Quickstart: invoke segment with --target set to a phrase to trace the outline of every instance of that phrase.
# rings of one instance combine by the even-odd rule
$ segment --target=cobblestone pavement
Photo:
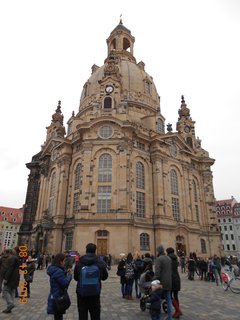
[[[240,303],[240,294],[235,294],[230,291],[225,292],[221,286],[217,286],[213,283],[198,280],[197,278],[193,281],[188,280],[186,274],[181,274],[182,284],[182,289],[179,295],[182,312],[181,320],[215,320],[219,319],[226,320],[240,320],[240,314],[239,309]],[[101,316],[101,320],[146,320],[151,318],[147,310],[142,312],[139,307],[139,300],[127,301],[121,298],[120,289],[119,278],[116,274],[116,265],[112,269],[109,273],[109,278],[104,282],[102,287],[101,302],[102,309]],[[31,286],[31,297],[26,305],[21,305],[16,298],[16,305],[11,314],[5,314],[1,312],[5,307],[5,300],[0,297],[0,320],[50,320],[54,317],[46,314],[46,303],[49,290],[49,281],[45,269],[35,271],[34,281]],[[76,288],[76,282],[72,280],[69,290],[72,302],[71,306],[64,317],[64,320],[78,320],[78,315],[75,290]],[[167,317],[164,313],[163,320]]]

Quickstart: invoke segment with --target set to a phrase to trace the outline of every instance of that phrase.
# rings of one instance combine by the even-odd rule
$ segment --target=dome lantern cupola
[[[113,52],[122,56],[122,58],[125,57],[129,60],[132,61],[136,62],[136,61],[133,55],[133,50],[135,39],[131,34],[131,31],[124,26],[122,22],[122,18],[120,18],[120,21],[116,28],[112,31],[109,37],[106,41],[107,41],[108,51],[108,57]]]

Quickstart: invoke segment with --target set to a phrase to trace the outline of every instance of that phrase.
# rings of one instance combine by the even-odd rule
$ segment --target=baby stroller
[[[149,296],[151,292],[151,283],[154,275],[153,271],[149,270],[147,270],[141,274],[139,281],[139,289],[141,294],[140,303],[140,309],[143,311],[147,310],[146,309],[150,311],[151,307],[151,305],[150,303],[146,301]],[[165,299],[163,297],[162,304],[162,309],[163,309],[166,314],[167,312],[167,304]]]

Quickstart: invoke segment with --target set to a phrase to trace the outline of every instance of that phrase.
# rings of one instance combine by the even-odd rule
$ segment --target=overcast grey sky
[[[58,100],[62,100],[62,109],[65,125],[73,110],[77,113],[82,87],[91,74],[91,67],[94,63],[99,66],[103,65],[107,52],[106,40],[119,21],[120,13],[123,17],[123,24],[130,30],[135,38],[134,54],[138,62],[142,60],[145,64],[145,70],[152,76],[161,99],[161,111],[167,123],[172,123],[175,131],[182,93],[193,117],[196,135],[202,140],[202,145],[216,161],[213,167],[214,187],[216,199],[225,199],[233,196],[240,202],[239,192],[240,170],[239,166],[240,144],[239,126],[240,106],[240,0],[179,0],[133,1],[121,0],[121,3],[105,0],[80,1],[74,0],[65,1],[61,0],[13,0],[0,2],[0,37],[1,41],[0,60],[0,113],[1,117],[0,166],[0,205],[19,208],[25,203],[29,170],[24,165],[31,161],[32,156],[40,151],[46,137],[46,128],[51,122],[51,116],[55,111]]]

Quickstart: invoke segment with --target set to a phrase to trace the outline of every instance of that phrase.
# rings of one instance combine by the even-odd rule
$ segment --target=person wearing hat
[[[33,277],[35,269],[36,269],[34,259],[33,261],[32,256],[29,255],[26,262],[27,266],[27,268],[25,270],[28,272],[24,274],[24,278],[27,283],[26,287],[27,289],[27,296],[29,299],[30,295],[30,283],[33,282]]]
[[[161,304],[162,290],[162,286],[159,280],[155,280],[151,282],[151,291],[150,295],[146,300],[146,302],[151,304],[151,310],[150,308],[151,318],[153,320],[160,320],[161,310]]]
[[[172,317],[178,319],[179,319],[180,315],[182,315],[179,304],[178,292],[180,291],[181,286],[181,282],[178,270],[178,260],[177,256],[174,252],[174,248],[170,247],[166,249],[167,255],[171,258],[172,262],[172,289],[171,293],[172,303],[175,309],[175,312]]]
[[[162,285],[163,289],[163,295],[167,303],[167,316],[166,320],[171,320],[172,318],[172,302],[171,298],[172,282],[172,263],[171,259],[167,256],[165,255],[163,246],[160,244],[157,248],[157,257],[155,261],[155,274],[153,280],[159,280]],[[160,316],[159,320],[161,320],[161,314],[160,312]]]

